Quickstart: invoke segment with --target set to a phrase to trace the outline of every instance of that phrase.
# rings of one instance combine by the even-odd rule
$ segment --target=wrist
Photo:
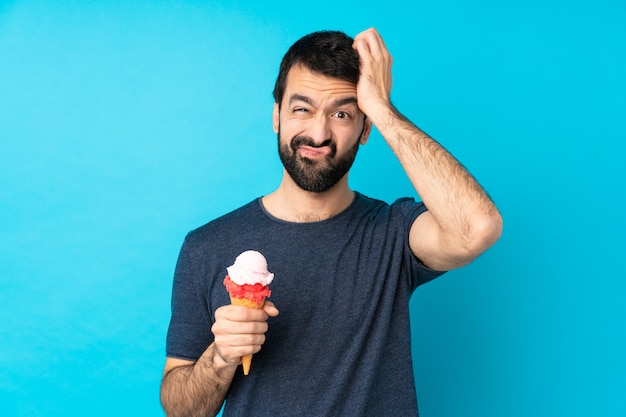
[[[391,102],[384,102],[382,101],[370,106],[364,112],[372,123],[381,133],[391,127],[397,125],[399,114]]]
[[[229,361],[222,356],[219,352],[217,348],[214,343],[208,348],[211,350],[212,362],[212,366],[216,374],[220,376],[221,378],[229,380],[231,379],[239,363]]]

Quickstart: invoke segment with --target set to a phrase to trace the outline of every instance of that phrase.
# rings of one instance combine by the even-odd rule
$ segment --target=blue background
[[[626,3],[617,0],[567,1],[380,1],[261,2],[243,1],[58,1],[0,1],[0,416],[162,416],[158,399],[173,270],[185,232],[276,188],[282,171],[271,126],[272,90],[281,56],[298,37],[318,29],[339,29],[353,35],[373,25],[380,30],[395,60],[393,102],[407,116],[441,142],[478,178],[499,206],[506,222],[502,239],[476,262],[419,288],[412,300],[414,361],[422,417],[491,416],[626,416],[626,279],[623,208],[626,146]],[[376,132],[360,153],[350,178],[353,188],[388,201],[414,193],[392,153]]]

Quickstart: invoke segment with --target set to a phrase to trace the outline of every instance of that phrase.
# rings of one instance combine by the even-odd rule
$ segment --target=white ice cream
[[[240,254],[236,259],[233,265],[227,268],[228,274],[231,280],[238,285],[245,285],[243,284],[253,285],[259,283],[267,287],[272,281],[274,277],[274,274],[269,272],[266,259],[259,251],[249,250]]]

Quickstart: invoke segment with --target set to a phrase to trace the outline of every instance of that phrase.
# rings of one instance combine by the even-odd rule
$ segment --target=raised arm
[[[381,37],[375,29],[368,29],[355,37],[354,46],[361,60],[361,74],[357,89],[358,105],[376,127],[396,155],[415,189],[429,210],[417,218],[410,231],[409,240],[412,251],[426,266],[438,270],[448,270],[462,266],[470,262],[492,245],[501,235],[502,219],[498,210],[487,194],[476,180],[452,155],[433,139],[403,116],[391,103],[390,94],[392,83],[392,59]]]

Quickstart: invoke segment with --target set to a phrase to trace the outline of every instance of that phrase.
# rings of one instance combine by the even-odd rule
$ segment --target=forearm
[[[168,417],[200,417],[215,416],[220,410],[232,380],[236,366],[228,365],[220,359],[216,352],[214,344],[211,344],[195,364],[173,368],[164,375],[161,387],[161,403]]]
[[[437,142],[399,113],[393,106],[391,105],[378,112],[375,124],[399,160],[416,191],[439,226],[442,235],[454,240],[454,244],[469,248],[489,246],[499,233],[498,230],[485,230],[491,228],[498,228],[501,220],[497,209],[485,191],[469,172],[445,149]],[[490,241],[476,242],[485,239]]]

